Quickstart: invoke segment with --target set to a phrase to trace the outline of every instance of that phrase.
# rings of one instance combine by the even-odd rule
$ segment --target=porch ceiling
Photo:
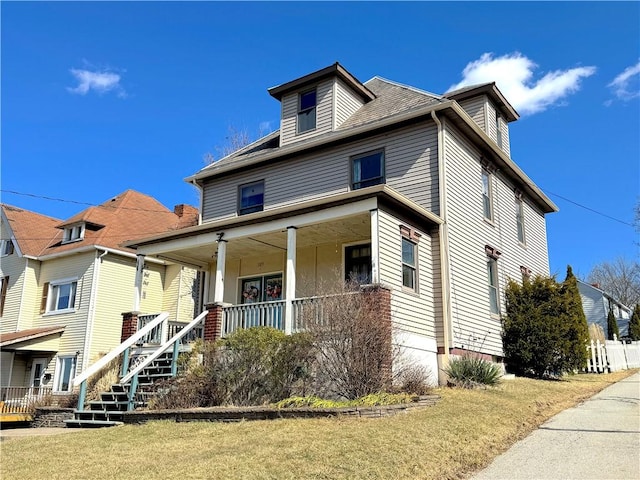
[[[335,242],[339,244],[361,240],[370,237],[370,217],[368,213],[343,218],[338,220],[301,227],[297,229],[297,248],[302,248]],[[232,259],[252,256],[252,257],[272,254],[276,251],[286,252],[287,242],[287,230],[280,230],[247,237],[233,239],[227,243],[227,258]],[[191,262],[202,264],[215,263],[217,244],[212,243],[204,247],[189,248],[168,252],[157,257],[187,263]]]

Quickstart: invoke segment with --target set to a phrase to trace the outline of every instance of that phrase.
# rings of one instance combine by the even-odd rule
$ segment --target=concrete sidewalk
[[[564,411],[553,417],[537,430],[495,459],[491,465],[471,478],[473,480],[543,480],[547,479],[562,480],[574,479],[579,480],[593,479],[598,480],[640,480],[640,374],[636,373],[628,378],[608,387],[580,405]]]
[[[0,429],[0,441],[4,441],[17,438],[37,436],[46,436],[63,434],[67,434],[80,431],[87,431],[82,429],[64,428],[59,427],[39,428],[33,428],[25,427],[13,428],[9,427]]]

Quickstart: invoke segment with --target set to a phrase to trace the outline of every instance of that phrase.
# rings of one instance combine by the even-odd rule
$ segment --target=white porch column
[[[292,301],[295,297],[296,287],[296,247],[297,231],[296,227],[291,226],[287,228],[287,249],[286,272],[285,303],[285,317],[284,328],[286,334],[291,334],[293,330],[293,307]]]
[[[140,308],[140,304],[142,295],[142,288],[144,265],[144,260],[145,256],[141,254],[137,254],[136,259],[136,267],[135,282],[134,293],[133,312],[139,312]]]
[[[379,258],[379,214],[378,209],[370,210],[370,226],[371,230],[370,234],[371,240],[371,283],[376,284],[380,283]]]
[[[217,241],[218,245],[216,267],[216,273],[214,289],[214,303],[222,303],[224,298],[224,282],[226,258],[226,247],[227,241],[220,238]]]

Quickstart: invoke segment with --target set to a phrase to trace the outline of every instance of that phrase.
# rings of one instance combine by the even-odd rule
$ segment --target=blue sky
[[[97,204],[129,188],[154,196],[171,209],[177,203],[198,204],[197,192],[182,180],[202,168],[207,151],[216,155],[232,127],[252,134],[278,128],[279,103],[268,95],[267,89],[338,61],[363,83],[375,75],[442,94],[457,84],[494,80],[522,115],[511,127],[512,157],[561,209],[547,218],[551,272],[563,278],[568,263],[579,276],[586,276],[594,264],[621,256],[638,260],[638,235],[630,225],[640,190],[640,2],[324,2],[1,2],[1,62],[2,202],[65,219],[90,204]]]

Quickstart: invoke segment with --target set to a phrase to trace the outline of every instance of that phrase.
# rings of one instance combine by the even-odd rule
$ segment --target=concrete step
[[[119,421],[114,421],[86,420],[73,419],[69,420],[65,420],[66,428],[97,428],[117,426],[124,423]]]

